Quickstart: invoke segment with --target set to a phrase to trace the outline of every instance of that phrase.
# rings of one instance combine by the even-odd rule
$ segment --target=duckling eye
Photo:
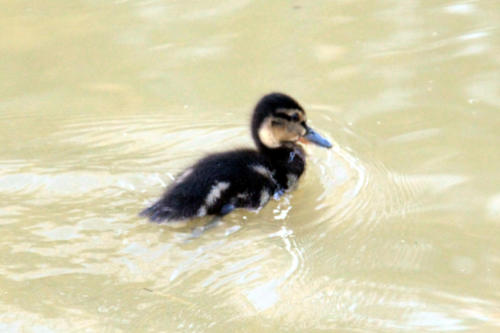
[[[291,115],[291,120],[295,122],[298,122],[299,120],[299,115],[296,113],[295,113]]]

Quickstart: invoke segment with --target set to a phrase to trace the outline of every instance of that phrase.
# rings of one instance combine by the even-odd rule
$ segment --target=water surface
[[[495,1],[248,1],[13,1],[0,3],[0,226],[0,330],[4,332],[77,332],[262,331],[382,331],[386,332],[459,331],[492,332],[500,330],[500,114],[500,5]],[[136,214],[159,196],[180,170],[208,152],[252,145],[248,125],[251,109],[261,94],[276,90],[287,92],[302,102],[313,125],[336,143],[332,150],[310,149],[308,169],[296,191],[268,204],[258,213],[239,211],[227,217],[222,225],[193,241],[185,242],[192,230],[148,223]]]

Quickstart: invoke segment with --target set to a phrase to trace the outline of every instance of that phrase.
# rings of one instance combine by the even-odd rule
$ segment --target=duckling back
[[[174,183],[169,186],[161,199],[140,214],[148,217],[153,221],[164,221],[182,220],[209,215],[225,215],[233,209],[240,207],[255,209],[264,205],[280,188],[273,175],[274,171],[272,165],[264,156],[253,150],[239,150],[209,155],[181,173]]]
[[[271,93],[261,98],[255,107],[251,123],[251,131],[257,150],[239,150],[209,155],[199,161],[192,167],[185,170],[167,190],[160,200],[142,212],[142,215],[149,216],[152,221],[173,220],[183,220],[206,215],[224,215],[238,207],[254,209],[261,207],[273,196],[293,188],[305,167],[305,154],[300,144],[309,142],[329,149],[332,144],[307,125],[305,111],[293,98],[281,93]]]

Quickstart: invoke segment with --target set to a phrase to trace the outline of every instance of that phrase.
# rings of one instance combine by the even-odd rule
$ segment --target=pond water
[[[180,1],[150,0],[138,1],[3,1],[0,9],[0,332],[220,332],[333,331],[346,332],[499,331],[500,325],[500,2],[496,1],[400,1],[396,0],[282,1]],[[193,226],[177,228],[149,223],[136,214],[159,196],[180,170],[208,152],[252,145],[248,122],[253,105],[262,94],[278,90],[294,96],[306,109],[312,124],[336,144],[329,150],[310,148],[307,170],[297,190],[269,204],[258,213],[238,211],[226,217],[222,225],[191,241],[186,241]]]

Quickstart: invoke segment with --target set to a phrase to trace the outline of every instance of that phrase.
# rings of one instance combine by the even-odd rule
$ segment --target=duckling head
[[[261,98],[257,104],[254,111],[251,125],[253,138],[259,150],[286,148],[294,148],[299,142],[304,143],[312,143],[325,148],[331,148],[331,143],[307,125],[307,120],[305,112],[301,105],[290,96],[280,93],[271,93]]]

